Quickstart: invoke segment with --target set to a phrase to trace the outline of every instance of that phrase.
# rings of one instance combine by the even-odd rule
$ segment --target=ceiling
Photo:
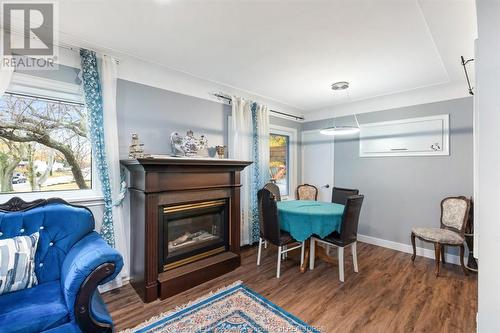
[[[240,0],[135,0],[110,0],[102,1],[64,0],[59,3],[61,40],[81,40],[100,48],[130,55],[202,78],[234,87],[281,102],[307,112],[335,105],[432,86],[441,87],[463,81],[466,90],[460,56],[473,57],[476,32],[474,1],[446,0],[345,0],[341,1],[297,0],[248,1]],[[329,86],[336,81],[348,81],[352,84],[348,92],[333,92]]]

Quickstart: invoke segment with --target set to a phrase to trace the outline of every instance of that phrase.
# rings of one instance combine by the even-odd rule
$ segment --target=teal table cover
[[[342,216],[344,209],[344,205],[333,203],[303,200],[277,201],[278,213],[281,229],[290,233],[293,238],[298,241],[304,241],[314,234],[322,238],[325,237],[335,231],[340,232]]]

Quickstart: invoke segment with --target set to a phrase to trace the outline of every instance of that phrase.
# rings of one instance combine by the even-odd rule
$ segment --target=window
[[[290,194],[290,178],[289,165],[290,143],[290,138],[288,135],[271,133],[269,142],[270,144],[270,169],[271,181],[275,183],[279,188],[282,195],[286,196]]]
[[[91,144],[88,137],[86,113],[84,106],[80,103],[67,102],[50,98],[44,98],[14,93],[7,93],[0,97],[0,193],[51,191],[91,189],[92,180]]]

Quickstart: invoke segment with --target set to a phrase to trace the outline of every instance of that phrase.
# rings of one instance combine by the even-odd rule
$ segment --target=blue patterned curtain
[[[100,232],[103,238],[107,241],[110,246],[114,247],[115,243],[112,208],[113,206],[109,176],[109,171],[105,154],[105,144],[103,120],[103,107],[101,86],[100,81],[97,64],[97,58],[95,52],[81,48],[80,52],[84,93],[86,106],[88,113],[90,138],[92,147],[92,151],[101,185],[104,199],[104,212],[102,224]]]
[[[259,162],[260,156],[259,152],[258,139],[259,141],[258,132],[257,107],[257,103],[253,102],[251,106],[252,118],[252,154],[253,164],[251,165],[252,169],[251,176],[251,203],[250,208],[252,217],[250,223],[250,245],[259,241],[260,233],[259,217],[257,197],[257,191],[264,186],[261,184]]]
[[[259,189],[263,188],[270,178],[269,169],[269,157],[265,158],[265,154],[269,155],[268,136],[269,138],[268,122],[264,125],[262,114],[259,118],[259,112],[266,112],[264,118],[268,118],[266,110],[259,109],[259,105],[254,101],[251,106],[252,118],[252,159],[254,163],[252,165],[251,180],[252,198],[250,207],[252,215],[250,223],[250,244],[253,244],[259,241],[260,233],[259,214],[258,210],[257,193]],[[261,137],[266,136],[267,138]]]

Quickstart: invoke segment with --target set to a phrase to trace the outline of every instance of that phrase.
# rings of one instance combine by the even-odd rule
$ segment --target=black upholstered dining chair
[[[264,185],[264,188],[269,190],[274,196],[276,201],[281,201],[281,196],[279,187],[274,183],[271,182]]]
[[[278,247],[277,271],[276,276],[278,279],[280,276],[281,260],[283,259],[283,255],[290,251],[301,248],[301,266],[302,266],[304,259],[305,242],[298,242],[287,232],[281,230],[278,215],[278,211],[275,197],[271,191],[264,187],[263,189],[259,190],[257,195],[258,199],[259,220],[260,228],[260,235],[257,260],[257,265],[260,265],[262,248],[264,241],[268,242]],[[288,248],[289,245],[293,245],[294,242],[299,244]]]
[[[416,228],[412,228],[411,239],[413,250],[412,261],[414,261],[416,256],[416,249],[415,238],[434,244],[435,254],[435,275],[439,277],[440,265],[440,257],[445,264],[445,246],[455,246],[460,247],[460,261],[464,274],[467,275],[468,273],[464,263],[464,254],[465,250],[464,243],[464,235],[469,217],[469,213],[471,206],[471,200],[463,196],[458,197],[447,197],[441,201],[441,215],[440,228],[430,228],[424,227]]]
[[[332,192],[332,203],[336,203],[344,205],[346,203],[347,197],[354,195],[358,195],[360,190],[356,189],[352,189],[336,187],[333,187]]]
[[[297,187],[296,192],[296,196],[297,200],[312,200],[316,201],[317,199],[318,194],[318,190],[316,186],[308,184],[302,184]]]
[[[357,253],[356,245],[357,243],[357,234],[359,218],[362,205],[364,199],[364,195],[354,195],[348,197],[346,201],[341,224],[340,232],[334,232],[322,239],[314,237],[311,237],[310,246],[310,269],[313,270],[315,262],[315,243],[317,242],[338,248],[339,278],[340,282],[344,282],[344,247],[351,246],[353,260],[354,272],[358,272]]]

